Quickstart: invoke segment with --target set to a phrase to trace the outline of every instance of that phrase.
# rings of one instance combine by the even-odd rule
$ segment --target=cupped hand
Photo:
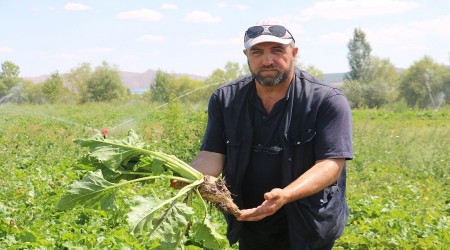
[[[265,201],[259,206],[255,208],[241,210],[241,215],[236,219],[239,221],[257,221],[274,214],[277,211],[289,201],[287,192],[282,189],[276,188],[264,194]]]

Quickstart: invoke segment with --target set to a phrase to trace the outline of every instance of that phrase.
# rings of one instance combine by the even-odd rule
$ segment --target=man
[[[231,245],[239,241],[239,249],[331,249],[335,241],[342,233],[348,217],[348,209],[345,197],[346,179],[345,160],[353,158],[351,139],[351,112],[346,99],[339,90],[325,85],[305,72],[293,67],[298,50],[291,32],[274,20],[262,20],[246,31],[244,41],[245,53],[251,74],[236,80],[216,90],[211,97],[208,109],[208,122],[201,150],[192,163],[193,167],[205,174],[216,176],[222,174],[234,196],[234,201],[242,210],[242,214],[237,218],[226,214],[228,225],[227,236]]]

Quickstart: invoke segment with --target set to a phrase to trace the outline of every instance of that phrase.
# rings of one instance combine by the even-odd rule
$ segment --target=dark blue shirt
[[[258,128],[256,122],[251,120],[260,117],[251,112],[253,103],[250,98],[255,83],[252,76],[248,75],[216,90],[211,97],[208,109],[208,122],[201,150],[224,154],[226,158],[223,175],[228,184],[237,205],[241,208],[260,203],[248,193],[255,192],[258,197],[273,186],[286,186],[314,166],[317,160],[332,158],[353,159],[352,141],[351,110],[345,97],[340,90],[326,85],[303,71],[295,68],[295,75],[286,98],[287,104],[285,110],[280,112],[282,120],[273,135],[263,128]],[[329,244],[342,234],[349,214],[345,196],[346,190],[346,168],[344,167],[340,177],[334,184],[313,195],[284,205],[289,231],[289,237],[293,249],[316,248]],[[269,168],[264,175],[272,175],[255,190],[247,186],[249,174],[257,172],[258,162],[261,157],[253,151],[260,144],[259,152],[276,145],[279,141],[281,146],[281,172],[279,176],[275,168]],[[237,241],[242,223],[230,215],[226,215],[228,226],[227,236],[231,244]],[[272,162],[280,161],[275,157],[270,157],[265,160]]]

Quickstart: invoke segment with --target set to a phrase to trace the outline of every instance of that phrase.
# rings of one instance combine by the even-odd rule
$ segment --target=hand
[[[174,188],[175,189],[180,189],[187,185],[187,183],[181,181],[175,180],[171,179],[173,180],[170,180],[170,187]]]
[[[274,214],[277,211],[289,201],[287,191],[282,189],[276,188],[264,194],[265,201],[259,206],[255,208],[241,210],[240,216],[236,218],[239,221],[257,221]]]

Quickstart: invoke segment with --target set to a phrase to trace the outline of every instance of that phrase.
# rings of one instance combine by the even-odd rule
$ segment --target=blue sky
[[[20,67],[22,78],[59,72],[63,75],[86,61],[93,67],[99,66],[103,60],[117,66],[120,71],[141,72],[160,69],[170,73],[186,73],[207,76],[218,68],[223,68],[227,62],[247,63],[243,53],[243,36],[246,29],[262,18],[276,18],[285,22],[297,41],[299,49],[298,61],[304,65],[312,65],[326,73],[344,72],[348,70],[347,44],[355,28],[363,29],[372,48],[372,55],[389,59],[396,67],[407,68],[414,62],[429,54],[437,63],[450,64],[450,1],[439,0],[433,1],[377,0],[271,1],[242,0],[214,1],[199,0],[169,1],[165,0],[139,1],[105,1],[62,1],[0,0],[0,62],[11,61]]]

